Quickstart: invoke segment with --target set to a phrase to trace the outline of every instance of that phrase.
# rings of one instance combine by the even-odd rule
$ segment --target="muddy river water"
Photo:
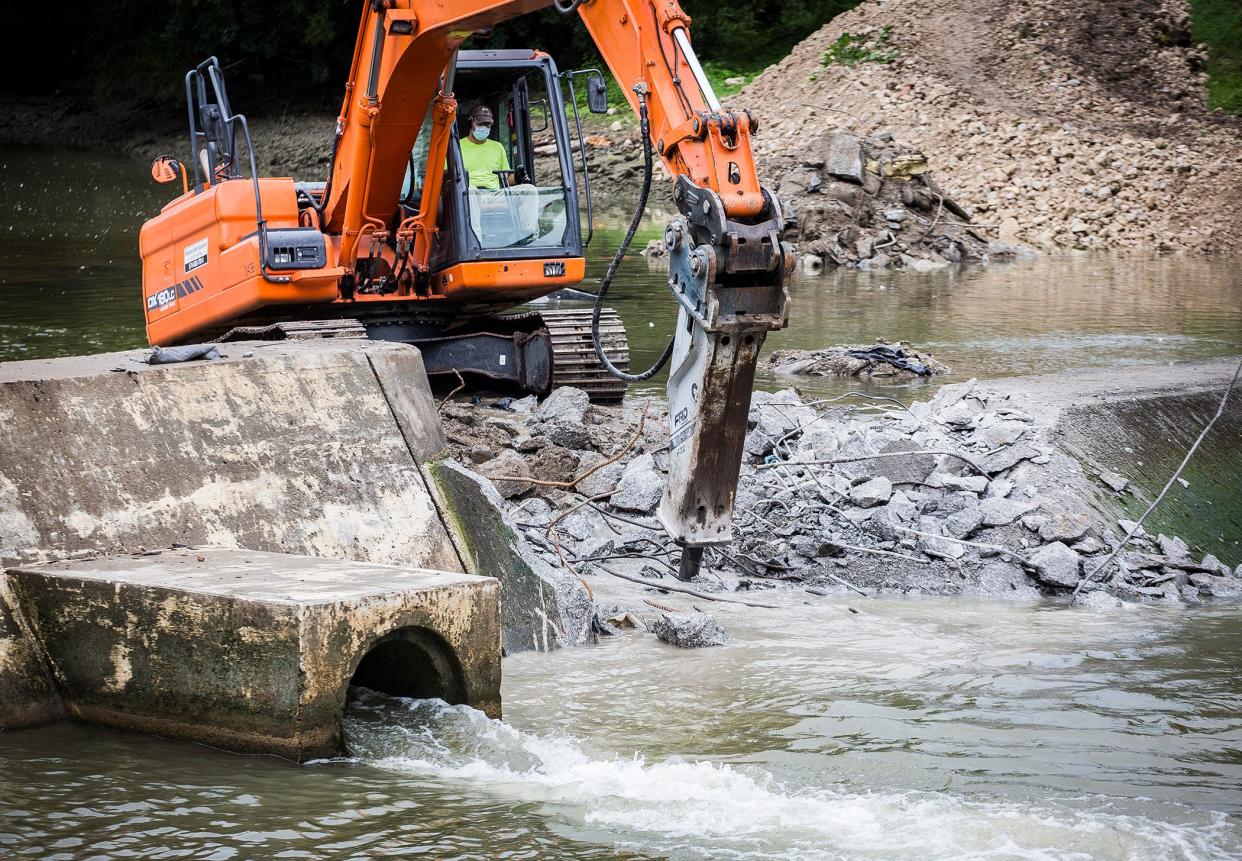
[[[1242,854],[1242,608],[1223,604],[1205,608],[1138,607],[1106,613],[1041,604],[1002,604],[971,600],[815,598],[790,592],[781,611],[719,609],[717,615],[736,640],[729,647],[684,653],[638,635],[615,636],[595,647],[505,659],[504,724],[443,704],[364,698],[346,715],[351,757],[304,767],[72,724],[0,735],[0,857],[52,859],[657,858],[716,859],[1230,859]],[[954,367],[954,379],[1186,359],[1242,352],[1242,260],[1081,257],[928,275],[847,273],[797,279],[793,325],[771,343],[807,347],[887,337],[909,339]],[[0,361],[140,346],[136,226],[163,201],[138,163],[95,155],[0,149]],[[658,352],[671,315],[661,274],[629,260],[615,292],[640,364]],[[596,278],[618,230],[597,239],[592,266]]]

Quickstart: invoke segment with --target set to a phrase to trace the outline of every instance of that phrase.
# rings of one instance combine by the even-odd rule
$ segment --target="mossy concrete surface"
[[[988,387],[1010,393],[1055,431],[1055,440],[1082,465],[1082,477],[1067,479],[1067,489],[1087,495],[1109,519],[1137,517],[1147,508],[1174,473],[1217,410],[1242,356],[1188,362],[1068,371],[1055,374],[988,381]],[[1145,523],[1146,532],[1180,536],[1199,552],[1212,554],[1232,567],[1242,564],[1242,429],[1242,385],[1236,384],[1223,412],[1161,504]],[[1130,482],[1124,493],[1116,493],[1098,478],[1106,470]]]
[[[44,654],[67,713],[75,718],[209,744],[237,751],[276,754],[299,762],[342,752],[341,719],[355,672],[363,683],[394,695],[435,696],[500,716],[499,584],[493,579],[465,574],[223,548],[194,548],[15,568],[9,572],[16,598]]]
[[[142,363],[143,351],[0,364],[0,569],[85,555],[195,544],[223,545],[460,572],[461,563],[424,482],[418,463],[443,448],[443,437],[417,349],[359,340],[312,343],[241,343],[220,346],[221,360],[157,366]],[[0,728],[28,726],[56,718],[61,712],[38,647],[14,600],[8,578],[0,577]]]
[[[451,533],[460,539],[460,553],[469,572],[502,579],[501,609],[504,647],[507,653],[536,649],[546,650],[560,644],[577,644],[588,635],[593,609],[585,588],[577,579],[563,571],[553,571],[529,550],[529,545],[521,541],[502,514],[504,505],[491,483],[453,461],[436,461],[427,465],[432,487]]]
[[[10,578],[0,571],[0,729],[14,729],[36,726],[57,720],[64,714],[59,694],[52,682],[40,649],[17,603]]]

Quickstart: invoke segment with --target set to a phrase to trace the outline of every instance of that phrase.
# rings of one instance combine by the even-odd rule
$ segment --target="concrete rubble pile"
[[[985,229],[972,224],[971,213],[946,194],[934,180],[924,153],[896,143],[890,133],[881,131],[866,139],[839,129],[819,136],[819,140],[802,151],[801,162],[782,172],[777,191],[783,207],[786,231],[784,238],[796,246],[803,270],[815,273],[828,266],[846,266],[865,270],[894,269],[929,271],[957,263],[1005,262],[1034,253],[1030,249],[994,239]],[[652,240],[642,254],[650,262],[663,260],[667,251],[660,240]]]
[[[895,143],[890,132],[881,131],[866,139],[842,130],[823,135],[819,142],[807,150],[801,163],[784,174],[777,191],[784,204],[788,240],[797,243],[804,268],[817,272],[825,264],[868,269],[898,268],[925,271],[961,262],[985,262],[991,259],[1012,259],[1021,249],[991,239],[984,231],[971,225],[971,214],[946,194],[932,178],[927,158],[917,150]]]
[[[817,350],[780,349],[774,351],[762,362],[766,368],[776,373],[793,376],[854,378],[887,382],[905,381],[947,374],[952,370],[929,353],[921,353],[906,342],[890,346],[886,341],[878,340],[875,345],[852,345],[831,347]]]
[[[1118,504],[1131,489],[1123,476],[1088,474],[1012,396],[990,392],[975,381],[943,387],[931,400],[906,407],[885,400],[858,408],[805,403],[794,390],[755,393],[737,501],[733,544],[707,552],[705,572],[690,587],[702,593],[798,588],[820,595],[843,593],[970,594],[1027,598],[1070,593],[1108,557],[1132,524],[1107,519],[1093,498],[1111,494]],[[610,407],[591,405],[583,391],[558,389],[540,406],[534,399],[447,405],[443,416],[452,453],[493,482],[506,501],[509,517],[548,565],[569,567],[588,582],[609,572],[650,581],[654,590],[674,581],[678,553],[653,518],[667,477],[667,418],[655,400]],[[1178,538],[1140,533],[1081,594],[1089,605],[1116,605],[1120,600],[1183,601],[1242,596],[1242,566],[1235,572],[1212,556],[1196,559]],[[653,628],[657,619],[644,607],[601,607],[600,617],[629,628],[637,621]]]

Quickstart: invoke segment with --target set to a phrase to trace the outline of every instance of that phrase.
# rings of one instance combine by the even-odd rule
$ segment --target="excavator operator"
[[[501,186],[501,174],[510,172],[509,158],[505,148],[501,143],[490,138],[493,121],[492,111],[486,106],[479,104],[472,110],[469,134],[460,141],[462,164],[468,175],[470,185],[475,188],[498,190]]]

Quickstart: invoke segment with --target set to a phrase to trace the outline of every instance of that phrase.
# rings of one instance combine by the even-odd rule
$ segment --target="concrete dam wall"
[[[1218,408],[1239,361],[1237,357],[1166,365],[1148,365],[1119,369],[1089,369],[1070,375],[1052,375],[995,381],[988,385],[1022,398],[1055,432],[1056,440],[1092,478],[1106,471],[1129,479],[1130,490],[1119,496],[1097,481],[1081,484],[1079,492],[1089,493],[1097,509],[1110,518],[1139,516],[1154,500]],[[1232,567],[1242,565],[1242,405],[1242,387],[1235,387],[1219,419],[1189,462],[1181,477],[1145,524],[1146,532],[1181,536],[1201,553],[1213,554]]]
[[[65,609],[83,595],[83,571],[59,571],[70,580],[50,585],[32,574],[40,563],[86,564],[104,554],[130,560],[86,567],[112,571],[112,595],[134,594],[133,607],[150,601],[147,556],[176,547],[235,548],[299,558],[338,560],[343,592],[366,603],[386,580],[406,582],[403,572],[440,572],[461,585],[477,574],[500,579],[499,629],[481,626],[481,637],[493,637],[494,660],[470,659],[496,678],[483,686],[479,707],[499,712],[499,648],[510,651],[555,645],[565,635],[559,600],[578,597],[521,559],[506,525],[481,486],[447,464],[429,468],[445,444],[418,350],[409,347],[363,341],[323,342],[228,344],[219,360],[157,366],[141,363],[137,352],[0,365],[0,569],[10,572],[0,578],[0,728],[33,725],[68,713],[84,716],[80,655],[70,657],[64,632],[39,628],[73,615]],[[142,638],[143,613],[123,607],[118,616],[101,612],[90,641],[100,691],[111,678],[119,697],[92,706],[96,713],[127,711],[110,654],[127,655]],[[173,591],[212,593],[226,619],[248,600],[297,602],[281,595],[223,596],[208,579],[178,581]],[[80,670],[71,696],[64,696],[71,659]],[[289,565],[291,582],[303,582],[309,562]],[[462,642],[460,631],[434,631],[447,642]],[[363,655],[348,654],[340,671],[358,664]],[[393,577],[376,575],[375,566],[393,566]],[[58,608],[46,603],[52,592],[61,596]],[[373,646],[364,636],[347,648]]]

